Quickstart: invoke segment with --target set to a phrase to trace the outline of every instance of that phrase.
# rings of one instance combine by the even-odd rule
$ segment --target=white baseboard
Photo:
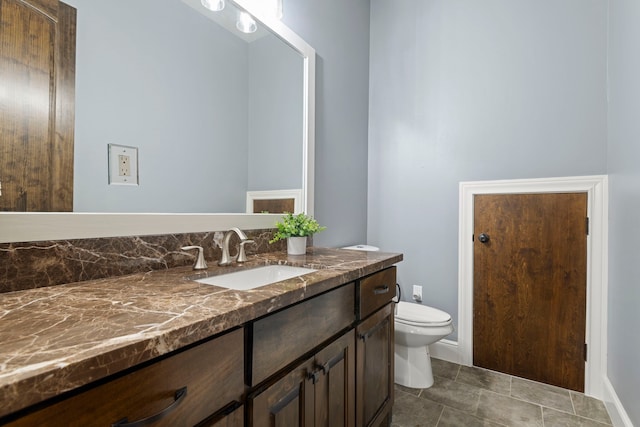
[[[454,363],[461,364],[462,359],[457,341],[443,339],[433,344],[429,345],[429,352],[431,356],[436,358]]]
[[[609,379],[605,376],[603,381],[604,385],[604,395],[603,400],[604,402],[614,427],[634,427],[632,422],[621,403]]]

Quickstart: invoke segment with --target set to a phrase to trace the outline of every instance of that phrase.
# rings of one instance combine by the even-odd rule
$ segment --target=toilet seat
[[[407,303],[402,301],[397,304],[397,310],[395,314],[395,321],[404,324],[417,327],[424,326],[428,327],[445,326],[452,322],[451,316],[447,313],[438,309],[431,307],[417,304]]]

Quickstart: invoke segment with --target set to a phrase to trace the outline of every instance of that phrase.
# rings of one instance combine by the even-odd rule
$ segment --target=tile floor
[[[435,382],[430,389],[411,389],[396,385],[395,403],[393,411],[392,427],[432,426],[437,427],[495,427],[502,426],[525,427],[533,426],[538,427],[599,427],[610,426],[611,422],[604,405],[601,401],[588,397],[583,394],[479,368],[464,366],[432,358],[432,363]]]

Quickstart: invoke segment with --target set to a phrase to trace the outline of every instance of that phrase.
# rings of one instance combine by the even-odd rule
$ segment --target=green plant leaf
[[[276,222],[276,226],[277,230],[274,234],[273,238],[268,242],[271,243],[290,237],[303,237],[310,236],[327,228],[321,225],[313,218],[302,213],[295,215],[291,213],[285,213],[282,222]]]

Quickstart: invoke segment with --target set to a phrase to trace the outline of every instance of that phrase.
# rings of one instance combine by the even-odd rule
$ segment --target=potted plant
[[[303,213],[295,215],[291,213],[285,213],[281,222],[276,222],[277,231],[275,232],[273,238],[269,241],[272,243],[287,238],[287,253],[291,255],[300,255],[305,254],[306,250],[307,237],[324,230],[327,227],[322,226],[313,218]]]

